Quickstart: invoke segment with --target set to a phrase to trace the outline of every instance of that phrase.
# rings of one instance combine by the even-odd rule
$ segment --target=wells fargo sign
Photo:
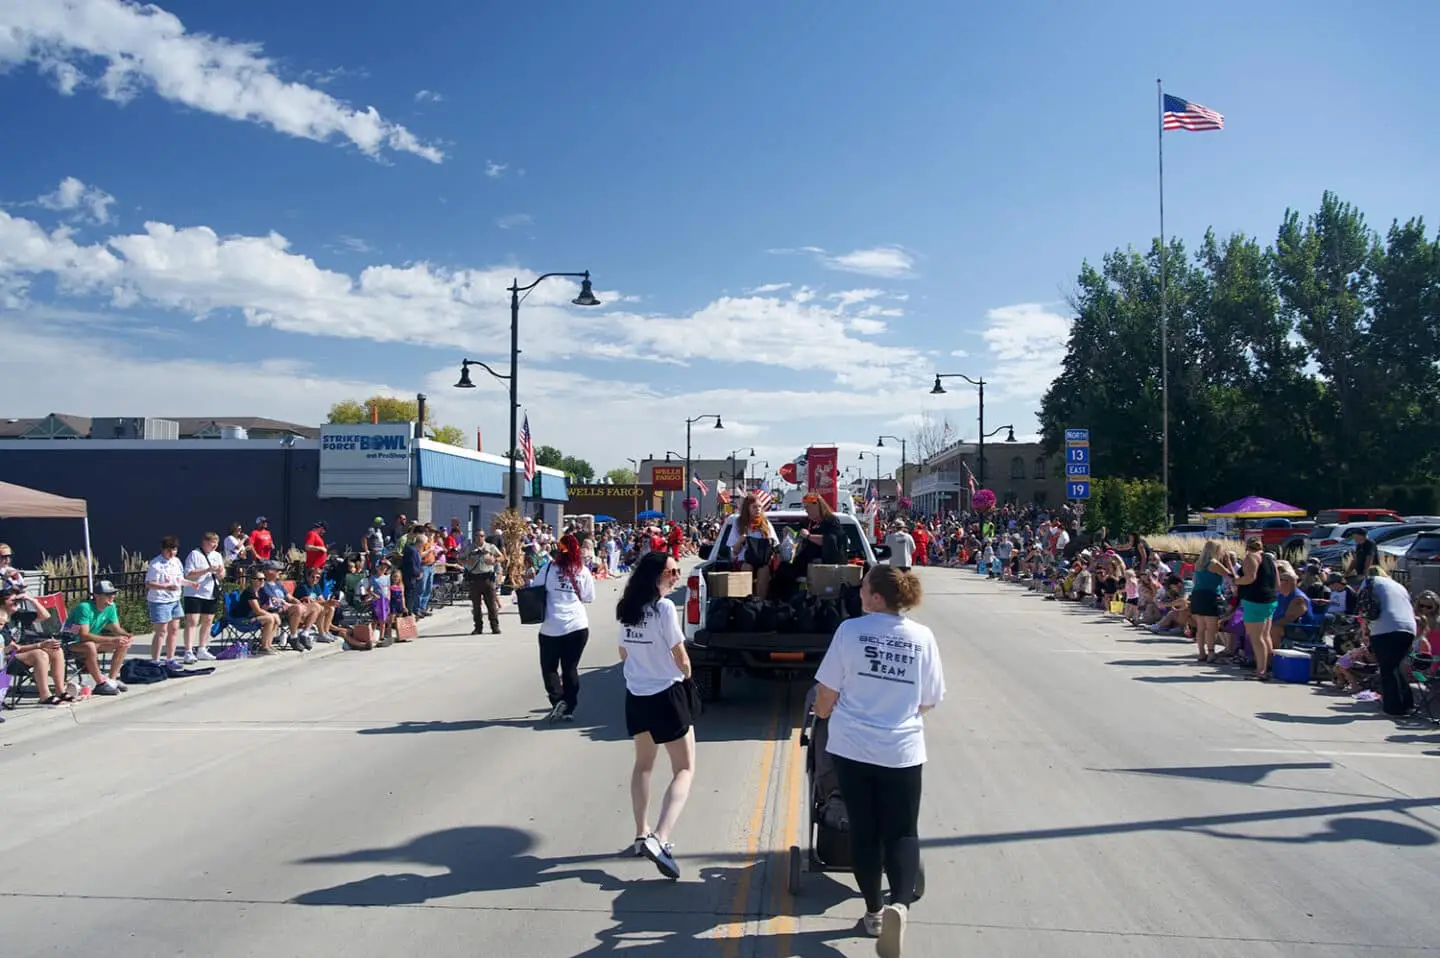
[[[648,498],[651,493],[650,487],[641,485],[580,485],[570,484],[567,489],[570,499],[585,498],[608,498],[623,499]]]
[[[684,489],[684,466],[666,466],[658,465],[653,467],[652,478],[653,488],[657,491],[678,491]]]

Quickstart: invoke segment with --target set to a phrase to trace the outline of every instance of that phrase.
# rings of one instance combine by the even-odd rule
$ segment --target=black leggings
[[[1370,646],[1376,657],[1381,687],[1382,709],[1385,714],[1398,717],[1407,715],[1414,707],[1414,695],[1402,671],[1403,665],[1415,640],[1415,634],[1410,632],[1394,631],[1371,636]]]
[[[552,706],[562,701],[566,704],[568,710],[573,713],[577,704],[579,689],[578,665],[588,640],[588,629],[582,629],[560,636],[539,635],[539,650],[542,679],[547,695]]]
[[[832,755],[850,822],[853,870],[868,912],[875,913],[883,907],[881,884],[882,873],[888,880],[891,893],[896,903],[908,906],[913,903],[920,862],[917,826],[921,795],[923,765],[900,768],[883,767]]]

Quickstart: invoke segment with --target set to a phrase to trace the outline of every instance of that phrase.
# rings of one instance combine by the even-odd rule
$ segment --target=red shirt
[[[685,536],[684,532],[677,526],[671,529],[669,536],[670,551],[673,557],[679,560]]]
[[[250,536],[250,545],[256,558],[262,560],[269,560],[273,553],[273,538],[271,532],[267,529],[255,529]]]
[[[928,547],[930,543],[930,537],[927,531],[922,528],[917,528],[914,532],[912,536],[916,544],[916,551],[917,555],[924,556],[928,555]]]
[[[317,529],[311,529],[306,536],[306,546],[305,565],[306,569],[315,568],[323,568],[327,558],[327,551],[322,533]],[[318,551],[312,549],[311,547],[319,547]]]
[[[665,540],[657,534],[650,537],[650,551],[655,552],[665,552]]]

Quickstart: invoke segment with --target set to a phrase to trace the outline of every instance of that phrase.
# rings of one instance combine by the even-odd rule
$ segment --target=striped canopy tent
[[[87,502],[82,499],[68,498],[0,481],[0,518],[81,518],[84,528],[85,551],[87,562],[87,577],[92,593],[94,564],[90,541]]]
[[[1203,512],[1203,516],[1208,519],[1252,519],[1275,518],[1302,518],[1307,515],[1306,511],[1285,503],[1257,496],[1248,496],[1215,509]]]

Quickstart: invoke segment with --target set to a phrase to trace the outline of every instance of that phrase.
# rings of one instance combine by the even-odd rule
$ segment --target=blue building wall
[[[484,529],[504,506],[503,489],[506,466],[425,449],[420,450],[420,485],[430,487],[407,499],[321,499],[317,496],[319,452],[314,441],[287,450],[265,441],[214,441],[144,442],[77,440],[0,441],[0,480],[88,502],[93,550],[102,568],[118,568],[122,548],[148,557],[154,554],[163,535],[178,535],[186,552],[207,529],[225,534],[231,522],[240,522],[247,532],[258,515],[266,515],[278,542],[300,544],[314,520],[328,523],[327,541],[344,549],[358,549],[362,532],[378,514],[390,523],[399,511],[414,519],[447,523],[455,515],[467,526],[476,507]],[[20,569],[38,566],[41,556],[83,551],[83,526],[78,520],[0,519],[0,540],[14,546]],[[524,511],[558,525],[565,488],[564,477],[540,474],[546,501],[527,499]]]
[[[88,502],[93,550],[102,567],[118,567],[121,549],[153,556],[162,535],[178,535],[187,551],[207,529],[225,534],[231,521],[239,521],[248,532],[257,516],[266,515],[278,542],[300,543],[313,522],[324,519],[329,527],[328,539],[339,546],[358,546],[362,531],[377,514],[391,520],[398,511],[415,515],[415,500],[321,500],[317,498],[318,450],[314,448],[283,449],[268,443],[210,443],[208,449],[189,442],[145,444],[75,440],[55,441],[8,442],[0,452],[0,480]],[[83,551],[83,525],[75,520],[0,519],[0,540],[12,544],[23,569],[37,565],[41,555]]]

